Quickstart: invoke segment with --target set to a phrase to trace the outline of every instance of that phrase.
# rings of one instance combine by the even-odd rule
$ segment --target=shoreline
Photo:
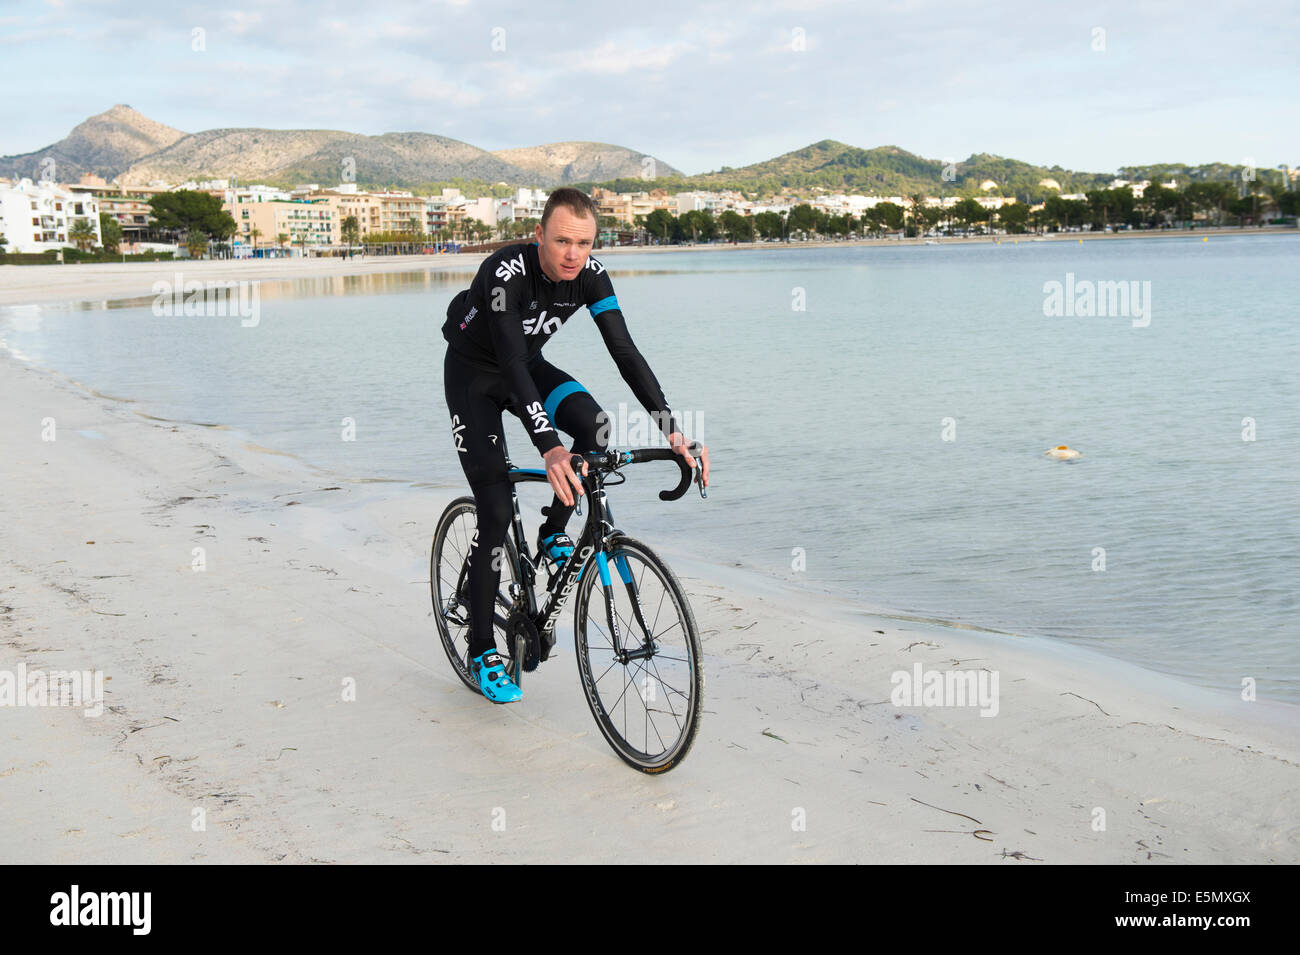
[[[254,260],[181,260],[168,262],[98,263],[53,265],[0,265],[0,307],[101,304],[151,295],[155,280],[171,282],[180,271],[190,280],[209,282],[249,281],[267,282],[412,272],[439,273],[474,270],[486,256],[485,252],[436,255],[381,256],[349,259],[321,257],[317,258]],[[595,251],[600,256],[634,254],[675,254],[695,252],[805,250],[853,247],[924,247],[928,241],[936,245],[979,245],[1145,239],[1277,235],[1300,234],[1292,227],[1241,229],[1227,227],[1222,229],[1174,230],[1108,233],[1071,233],[1042,236],[948,237],[937,239],[865,239],[837,242],[753,243],[607,247]]]
[[[1233,700],[1233,692],[1157,670],[1124,656],[1089,650],[1064,637],[1007,630],[960,621],[921,616],[867,599],[844,588],[825,584],[812,586],[790,576],[735,562],[723,564],[660,545],[656,548],[678,561],[692,562],[703,578],[725,576],[733,587],[753,595],[779,590],[793,603],[824,600],[843,607],[849,615],[864,615],[876,621],[932,634],[963,634],[977,640],[982,637],[1013,642],[1030,641],[1048,653],[1077,651],[1094,660],[1131,668],[1150,678],[1169,682],[1171,690],[1185,689],[1204,696],[1200,702],[1213,708]],[[0,339],[0,359],[11,358],[42,374],[83,390],[87,395],[164,426],[193,428],[251,472],[266,470],[268,459],[278,459],[286,470],[277,473],[296,476],[323,484],[345,484],[354,486],[360,494],[385,498],[404,489],[451,493],[453,497],[468,491],[459,484],[447,485],[405,478],[384,478],[340,472],[315,463],[297,453],[259,443],[258,436],[241,426],[223,423],[201,422],[158,416],[139,399],[107,394],[20,354]],[[1294,714],[1300,731],[1300,701],[1282,699],[1274,702]]]
[[[14,861],[625,861],[628,842],[650,860],[681,859],[662,838],[665,827],[694,847],[694,861],[936,861],[1005,864],[1014,851],[1045,862],[1294,862],[1300,855],[1300,801],[1293,782],[1300,758],[1299,709],[1288,704],[1242,703],[1079,648],[895,621],[842,597],[808,598],[794,587],[693,560],[654,541],[686,586],[704,641],[708,679],[702,733],[684,764],[665,777],[641,777],[618,762],[595,731],[570,666],[572,643],[527,683],[522,703],[497,708],[470,694],[449,671],[427,606],[427,536],[440,510],[460,489],[323,481],[308,464],[255,447],[244,433],[156,420],[45,370],[0,353],[5,479],[0,669],[95,666],[110,676],[102,719],[56,708],[0,709],[8,813],[3,828]],[[963,667],[1001,673],[1000,712],[988,719],[965,707],[892,706],[890,675],[920,664],[933,671]],[[490,809],[502,806],[525,837],[504,845],[491,825]],[[993,840],[954,831],[953,818],[924,804],[971,815]],[[807,831],[791,832],[791,805],[807,809]],[[206,809],[207,831],[189,828],[193,807]],[[357,702],[341,702],[338,686],[355,679]],[[39,440],[44,418],[58,422],[56,441]],[[192,570],[195,546],[207,555],[204,573]],[[96,787],[75,785],[94,765]]]
[[[231,270],[237,272],[249,267],[269,276],[255,281],[284,282],[300,280],[315,281],[348,276],[462,272],[472,274],[483,255],[462,255],[382,257],[350,262],[338,259],[266,260],[254,262],[202,261],[188,266],[207,266],[211,273],[199,280],[222,281]],[[805,586],[796,579],[747,566],[741,572],[752,577],[747,589],[756,594],[773,585],[787,588],[798,600],[823,599],[847,602],[885,622],[940,631],[974,633],[1017,640],[1036,640],[1050,646],[1075,647],[1065,638],[1003,630],[957,620],[944,620],[922,617],[871,601],[842,588]],[[103,395],[87,387],[92,396],[119,403],[148,420],[225,432],[247,449],[292,460],[295,465],[325,481],[380,484],[411,487],[434,487],[405,479],[377,479],[332,472],[287,451],[255,444],[256,437],[231,424],[206,424],[155,417],[136,399]],[[134,274],[142,267],[150,269],[149,282],[156,277],[174,279],[179,263],[129,263],[125,266],[108,264],[75,267],[85,269],[114,270],[114,281],[139,282]],[[1120,656],[1101,655],[1102,659],[1120,661],[1154,677],[1166,678],[1221,699],[1232,698],[1232,692],[1166,674]],[[604,250],[626,252],[648,251],[665,252],[717,251],[722,249],[761,250],[769,245],[739,246],[670,246],[633,249]],[[67,379],[56,369],[35,364],[10,348],[7,352],[44,373]],[[94,300],[84,298],[58,304],[33,303],[38,308],[74,307]],[[1147,237],[1141,234],[1093,234],[1094,238]],[[329,270],[330,264],[353,266],[343,274]],[[1300,701],[1282,701],[1279,705],[1293,707],[1300,715]],[[953,241],[988,244],[987,237]],[[889,240],[873,241],[867,244],[890,245],[899,244]],[[6,355],[7,344],[0,339],[0,356]],[[0,309],[4,308],[4,290],[0,287]],[[115,297],[102,303],[131,301]],[[824,246],[864,243],[815,243]],[[919,245],[920,240],[905,240],[904,244]],[[401,268],[392,268],[393,261],[400,259]],[[9,267],[35,269],[42,267]]]

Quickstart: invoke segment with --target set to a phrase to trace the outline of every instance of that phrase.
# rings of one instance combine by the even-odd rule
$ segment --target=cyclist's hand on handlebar
[[[687,448],[689,443],[681,432],[674,432],[668,439],[674,452],[683,456],[688,466],[692,468],[697,467],[697,461]],[[707,446],[701,444],[699,454],[699,465],[701,469],[701,481],[704,486],[708,486],[709,464],[709,455]]]
[[[568,507],[573,506],[574,502],[572,488],[576,488],[579,495],[584,494],[580,479],[572,469],[569,461],[574,453],[562,446],[558,446],[543,454],[547,478],[557,497]],[[588,466],[585,459],[582,464],[582,476],[588,475]]]

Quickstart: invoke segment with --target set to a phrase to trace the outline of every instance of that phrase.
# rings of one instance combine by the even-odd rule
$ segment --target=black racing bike
[[[706,499],[698,441],[689,447],[698,464],[694,469],[668,447],[572,454],[569,462],[577,475],[586,460],[589,474],[582,479],[586,497],[575,495],[579,516],[584,498],[589,504],[587,519],[572,554],[558,566],[543,554],[531,555],[526,539],[516,489],[521,482],[549,484],[544,470],[513,467],[506,453],[513,508],[512,526],[501,551],[488,557],[500,562],[503,573],[494,608],[494,636],[516,684],[549,658],[556,643],[556,624],[575,587],[574,638],[579,679],[595,721],[612,749],[630,766],[650,774],[664,773],[683,761],[699,729],[704,684],[699,637],[691,608],[675,574],[651,548],[615,528],[606,489],[627,481],[622,469],[641,462],[672,460],[681,468],[680,484],[658,494],[664,502],[681,498],[693,481]],[[432,543],[430,578],[433,612],[445,651],[460,680],[478,694],[469,666],[468,556],[477,543],[476,501],[467,495],[453,500],[439,518]],[[535,586],[541,569],[548,572],[548,584],[538,597]]]

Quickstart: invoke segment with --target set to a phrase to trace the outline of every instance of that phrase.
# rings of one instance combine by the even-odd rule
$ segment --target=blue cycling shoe
[[[507,703],[519,701],[522,696],[522,690],[510,677],[496,648],[471,659],[470,670],[472,678],[476,680],[483,695],[493,703]]]
[[[566,561],[574,553],[574,544],[567,534],[563,532],[559,532],[543,537],[539,536],[538,547],[539,553],[550,559],[556,566],[555,574],[561,571]],[[582,570],[580,570],[577,578],[580,582]]]

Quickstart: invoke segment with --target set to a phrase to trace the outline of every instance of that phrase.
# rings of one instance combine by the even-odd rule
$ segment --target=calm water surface
[[[1252,676],[1262,696],[1299,701],[1300,455],[1300,235],[1142,240],[611,255],[606,258],[631,331],[676,407],[711,448],[711,495],[662,505],[654,495],[674,474],[647,466],[612,497],[622,527],[632,533],[809,585],[852,595],[900,613],[1070,641],[1231,693]],[[243,328],[238,317],[159,317],[145,300],[96,309],[0,309],[0,339],[28,358],[167,418],[229,425],[344,476],[462,486],[442,391],[440,329],[448,300],[472,278],[470,272],[363,276],[261,284],[259,324]],[[640,411],[584,310],[545,349],[548,359],[576,375],[608,410]],[[1125,315],[1046,316],[1044,284],[1149,281],[1149,324]],[[507,432],[517,465],[536,466],[536,455],[513,419]],[[1084,453],[1074,462],[1051,461],[1043,451],[1063,443]],[[344,419],[355,421],[355,441],[341,440]]]

